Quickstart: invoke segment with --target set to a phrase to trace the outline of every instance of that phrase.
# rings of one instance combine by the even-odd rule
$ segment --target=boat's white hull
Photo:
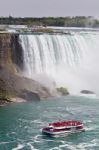
[[[72,133],[76,133],[86,131],[84,129],[81,129],[77,130],[72,130],[66,131],[68,130],[64,131],[55,132],[45,131],[47,130],[42,130],[42,133],[52,136],[59,135],[67,134],[67,135]]]

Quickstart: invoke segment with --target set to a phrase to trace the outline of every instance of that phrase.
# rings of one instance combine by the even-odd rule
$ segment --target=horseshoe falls
[[[24,64],[23,75],[29,78],[35,79],[48,86],[51,86],[50,82],[55,83],[55,86],[64,86],[68,88],[71,93],[76,94],[74,93],[79,93],[80,91],[85,89],[94,91],[95,93],[99,95],[98,85],[99,81],[99,71],[98,67],[99,61],[99,32],[91,32],[84,31],[86,32],[76,32],[72,34],[49,34],[45,33],[41,34],[28,34],[21,35],[20,33],[19,39],[22,47],[23,53],[23,59]]]

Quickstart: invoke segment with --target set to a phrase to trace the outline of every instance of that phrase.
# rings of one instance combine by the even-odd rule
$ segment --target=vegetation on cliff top
[[[90,16],[86,17],[84,16],[68,17],[49,17],[35,18],[29,17],[21,18],[17,18],[10,16],[8,17],[1,17],[0,20],[0,24],[4,24],[19,25],[19,24],[21,25],[36,26],[58,26],[73,27],[99,27],[99,20],[94,18]]]

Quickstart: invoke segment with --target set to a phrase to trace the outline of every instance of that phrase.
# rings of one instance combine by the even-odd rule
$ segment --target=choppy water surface
[[[4,107],[0,108],[0,150],[99,150],[99,99],[92,99],[83,97],[79,97],[69,96],[67,97],[63,97],[55,99],[42,101],[38,102],[28,103],[14,104]],[[81,133],[77,134],[73,134],[63,137],[51,138],[41,134],[41,128],[49,122],[56,121],[60,119],[64,119],[62,120],[70,119],[74,119],[81,120],[85,123],[86,132]]]

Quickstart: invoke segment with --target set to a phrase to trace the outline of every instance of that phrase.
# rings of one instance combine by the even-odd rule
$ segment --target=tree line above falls
[[[0,24],[5,24],[16,25],[20,25],[18,24],[22,25],[35,26],[56,26],[71,27],[91,27],[98,28],[99,26],[99,20],[94,18],[90,16],[86,17],[84,16],[68,17],[46,17],[38,18],[26,17],[22,18],[18,17],[20,18],[16,18],[14,17],[11,16],[7,17],[0,17]]]

